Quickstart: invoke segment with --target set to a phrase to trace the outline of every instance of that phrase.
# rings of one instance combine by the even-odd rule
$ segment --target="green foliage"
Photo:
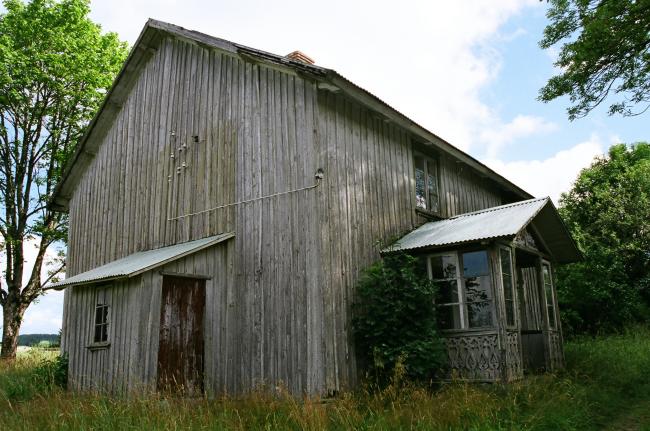
[[[34,377],[45,352],[35,351],[11,364],[0,363],[0,430],[67,430],[76,429],[111,430],[227,429],[232,430],[515,430],[541,430],[650,429],[650,380],[646,377],[650,364],[650,330],[639,326],[617,336],[599,337],[579,337],[566,344],[567,370],[557,375],[536,375],[507,385],[495,384],[487,385],[456,383],[446,384],[432,391],[406,383],[398,385],[390,384],[380,390],[348,392],[324,401],[317,397],[296,399],[285,392],[253,392],[243,398],[189,399],[151,395],[123,397],[67,392],[55,385],[39,383],[42,379]]]
[[[357,300],[353,307],[354,312],[353,323],[357,351],[361,363],[378,384],[386,383],[390,378],[397,364],[402,363],[405,369],[406,377],[412,380],[425,383],[430,381],[445,363],[444,347],[437,333],[434,303],[436,288],[423,271],[418,259],[403,253],[397,253],[386,256],[365,271],[357,286]]]
[[[561,196],[559,211],[586,258],[582,262],[558,268],[558,294],[565,332],[570,333],[609,331],[618,329],[631,322],[647,319],[650,302],[650,145],[641,142],[631,146],[621,144],[610,147],[608,156],[597,159],[592,165],[581,172],[571,191]]]
[[[66,239],[67,219],[64,214],[52,211],[49,204],[67,161],[73,153],[87,125],[95,113],[127,55],[127,46],[112,33],[102,34],[100,27],[89,19],[89,0],[33,0],[28,3],[18,0],[4,0],[5,13],[0,16],[0,203],[4,214],[0,221],[0,241],[5,258],[4,283],[0,283],[0,300],[6,320],[3,329],[3,357],[15,356],[12,348],[25,310],[42,292],[43,285],[64,267],[63,256],[59,255],[44,281],[41,276],[47,250],[52,244]],[[25,240],[35,239],[37,249],[33,269],[24,268]]]
[[[18,346],[33,346],[38,344],[43,341],[51,342],[52,348],[60,343],[60,339],[58,334],[21,334],[18,338]]]
[[[45,351],[37,348],[33,348],[25,352],[20,352],[17,359],[13,362],[9,361],[0,361],[0,399],[12,403],[19,401],[24,401],[41,396],[47,396],[65,388],[67,384],[67,357],[61,357],[56,353]]]
[[[609,106],[609,114],[634,115],[647,109],[650,102],[650,0],[549,0],[550,7],[546,14],[550,22],[545,29],[540,45],[544,50],[562,43],[555,66],[562,70],[559,74],[552,77],[540,91],[539,99],[546,102],[567,95],[572,105],[567,110],[570,120],[585,116],[608,96],[617,95],[617,100]]]

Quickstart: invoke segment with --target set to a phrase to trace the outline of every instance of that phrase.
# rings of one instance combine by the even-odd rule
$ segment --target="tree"
[[[15,358],[19,330],[26,309],[43,291],[43,287],[63,269],[63,264],[53,267],[46,278],[42,275],[47,250],[56,242],[65,241],[67,225],[65,216],[50,209],[47,204],[66,162],[126,57],[128,47],[113,33],[102,34],[100,27],[88,18],[89,0],[34,0],[27,4],[19,0],[4,0],[6,13],[0,16],[0,209],[0,231],[5,259],[4,286],[0,285],[0,304],[3,309],[2,358]],[[25,248],[28,242],[36,244],[36,258],[31,268],[25,268]]]
[[[572,105],[567,110],[570,121],[585,116],[604,101],[609,96],[616,96],[616,100],[609,106],[609,114],[637,115],[646,111],[650,105],[650,0],[550,0],[550,7],[546,14],[550,22],[545,29],[540,45],[544,50],[562,43],[555,65],[562,71],[557,75],[552,77],[540,91],[539,100],[546,102],[568,95]]]
[[[591,166],[581,171],[571,191],[561,196],[560,203],[560,212],[586,259],[582,262],[558,268],[558,295],[563,313],[563,321],[567,332],[586,332],[593,333],[617,329],[632,322],[647,319],[647,312],[650,307],[650,143],[638,143],[630,146],[620,144],[611,147],[607,156],[597,158]]]
[[[445,350],[437,330],[434,302],[437,289],[433,282],[429,280],[417,258],[399,252],[386,257],[365,270],[357,286],[357,299],[354,305],[353,326],[358,354],[362,367],[380,384],[387,382],[396,365],[401,361],[407,375],[411,380],[425,383],[429,382],[446,363]]]

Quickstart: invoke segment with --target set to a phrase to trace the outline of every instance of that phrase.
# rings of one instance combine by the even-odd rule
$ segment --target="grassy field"
[[[152,397],[133,399],[117,399],[100,396],[77,396],[67,393],[56,385],[56,368],[37,351],[22,354],[15,364],[0,364],[0,430],[38,429],[43,430],[190,429],[285,430],[357,429],[368,430],[403,429],[426,430],[432,429],[519,430],[584,430],[601,429],[624,430],[650,430],[650,329],[636,329],[621,335],[592,339],[574,340],[566,345],[567,370],[560,374],[531,377],[510,385],[470,385],[459,383],[448,384],[433,393],[400,384],[393,385],[380,393],[371,394],[365,391],[345,394],[333,400],[303,399],[297,400],[288,396],[255,394],[243,400],[224,399],[214,400],[187,400]]]

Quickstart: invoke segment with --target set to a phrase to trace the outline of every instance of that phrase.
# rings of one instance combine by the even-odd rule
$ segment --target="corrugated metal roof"
[[[162,248],[135,253],[104,265],[76,275],[52,285],[48,287],[58,289],[75,285],[123,278],[132,277],[186,256],[194,253],[228,239],[234,237],[234,233],[225,233],[222,234]]]
[[[546,204],[550,202],[549,198],[528,200],[491,208],[475,212],[463,214],[444,220],[426,223],[403,237],[384,252],[416,249],[426,247],[435,247],[502,237],[514,236],[529,223],[541,210]]]

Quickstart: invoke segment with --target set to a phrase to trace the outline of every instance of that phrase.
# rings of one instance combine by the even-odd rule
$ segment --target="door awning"
[[[133,254],[71,277],[47,287],[51,289],[61,289],[75,285],[108,281],[121,278],[130,278],[151,270],[168,263],[207,248],[234,237],[234,232],[222,234],[157,249],[139,252]]]
[[[552,256],[558,263],[569,263],[581,260],[582,256],[549,197],[537,199],[532,199],[458,215],[448,219],[426,223],[403,237],[382,252],[387,253],[398,251],[412,251],[429,248],[439,248],[466,243],[483,241],[501,238],[512,239],[531,223],[539,233]]]

